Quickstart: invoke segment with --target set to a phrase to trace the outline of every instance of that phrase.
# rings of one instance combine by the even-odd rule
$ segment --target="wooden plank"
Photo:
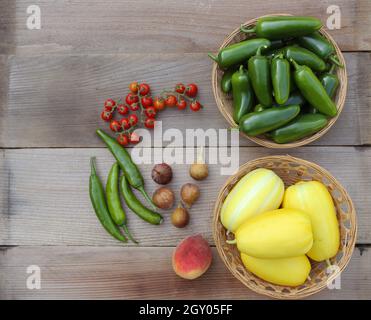
[[[0,299],[151,299],[155,298],[160,299],[261,299],[266,297],[256,294],[244,286],[230,274],[214,248],[213,253],[213,262],[210,269],[199,279],[192,281],[184,280],[175,275],[171,266],[171,255],[174,248],[129,248],[107,247],[57,247],[25,247],[11,248],[0,251],[0,280],[3,276],[3,285],[0,294]],[[348,267],[341,275],[341,289],[326,289],[310,298],[312,299],[371,299],[371,275],[370,271],[371,255],[370,250],[365,251],[360,256],[360,251],[356,249]],[[40,267],[41,273],[41,289],[28,290],[26,286],[27,270],[28,265],[36,265]]]
[[[97,149],[27,149],[5,150],[5,175],[10,177],[7,200],[8,210],[4,210],[1,215],[0,235],[0,245],[101,245],[120,246],[121,244],[110,237],[101,226],[96,218],[91,206],[88,194],[89,164],[89,157],[96,156],[99,175],[104,180],[113,162],[111,154],[104,148]],[[327,169],[342,183],[352,197],[357,210],[359,232],[358,233],[358,243],[371,243],[371,222],[369,218],[369,209],[371,205],[369,194],[371,179],[371,148],[335,147],[330,148],[318,147],[304,147],[291,152],[291,155],[313,161]],[[221,176],[219,158],[217,154],[214,158],[219,164],[210,165],[210,174],[207,180],[198,183],[201,188],[201,198],[190,210],[191,218],[190,224],[185,229],[177,229],[171,225],[169,212],[164,212],[165,222],[160,226],[153,226],[141,220],[128,210],[129,227],[142,246],[174,246],[182,238],[191,233],[203,233],[211,243],[212,233],[211,224],[214,204],[218,191],[228,176]],[[170,186],[175,192],[177,201],[179,201],[179,191],[182,184],[193,181],[188,174],[188,165],[174,165],[174,178]],[[278,154],[274,151],[258,147],[239,148],[239,164],[263,156]],[[151,195],[157,186],[150,178],[152,163],[139,166],[146,181],[146,188]],[[178,148],[181,155],[183,150]],[[192,152],[188,149],[188,156]],[[209,148],[205,154],[209,155]]]
[[[200,100],[206,107],[196,114],[187,110],[180,113],[177,109],[164,111],[159,118],[163,121],[163,131],[172,128],[180,129],[184,134],[186,129],[228,128],[228,124],[217,109],[211,88],[211,62],[205,54],[163,54],[159,55],[98,55],[76,56],[49,56],[25,57],[11,56],[9,60],[10,76],[9,83],[8,102],[0,117],[0,142],[2,147],[102,147],[101,143],[94,133],[97,127],[107,127],[99,118],[102,102],[108,97],[115,97],[126,94],[128,85],[132,80],[146,81],[152,85],[155,94],[179,81],[187,83],[193,81],[200,86]],[[367,71],[371,64],[370,53],[350,53],[346,55],[348,70],[349,88],[345,108],[335,126],[321,139],[315,142],[316,145],[355,145],[371,143],[371,133],[368,126],[371,122],[370,95],[371,82]],[[254,145],[243,137],[240,141],[240,145]]]
[[[230,32],[244,22],[255,17],[272,13],[287,13],[319,17],[325,24],[329,15],[325,12],[330,5],[338,5],[341,11],[341,30],[330,30],[335,39],[343,50],[371,50],[369,32],[371,28],[370,13],[370,2],[366,0],[335,0],[330,3],[322,2],[288,0],[283,4],[273,0],[268,0],[263,3],[240,0],[198,0],[186,1],[112,0],[107,3],[97,0],[90,1],[76,0],[51,1],[44,0],[36,1],[41,10],[41,30],[27,30],[26,23],[28,16],[26,9],[31,3],[26,0],[2,0],[0,6],[2,14],[1,27],[4,42],[0,47],[2,54],[15,51],[19,54],[50,53],[105,53],[128,52],[132,53],[149,52],[164,53],[173,52],[200,52],[215,51]]]

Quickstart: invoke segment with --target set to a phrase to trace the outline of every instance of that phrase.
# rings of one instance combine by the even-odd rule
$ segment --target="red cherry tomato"
[[[154,125],[155,119],[151,118],[147,118],[145,121],[145,123],[144,123],[146,128],[151,129],[155,128],[154,127]]]
[[[143,97],[141,98],[141,102],[144,108],[145,108],[149,107],[153,105],[153,101],[152,97],[148,96]]]
[[[147,96],[145,95],[149,94],[150,90],[150,86],[148,84],[144,83],[143,83],[139,85],[139,94],[142,96]]]
[[[107,121],[107,122],[111,120],[113,117],[112,113],[108,111],[103,111],[101,114],[101,116],[102,120]]]
[[[122,133],[118,135],[117,138],[118,143],[123,146],[127,145],[129,143],[129,139],[127,135]]]
[[[145,111],[146,116],[149,118],[155,118],[156,114],[156,110],[153,106],[149,106],[151,107],[148,107]]]
[[[164,99],[160,97],[156,97],[153,103],[153,107],[154,106],[156,110],[163,110],[165,107],[165,101]]]
[[[130,105],[139,101],[139,100],[138,96],[132,93],[130,93],[127,95],[125,100],[128,105]]]
[[[165,100],[165,105],[168,107],[173,107],[175,106],[177,102],[177,98],[173,95],[169,95]]]
[[[194,101],[190,104],[190,109],[195,112],[200,110],[202,107],[202,105],[196,100]]]
[[[131,126],[135,126],[138,122],[138,119],[137,115],[133,114],[131,114],[128,118],[128,120]]]
[[[139,87],[138,82],[133,82],[129,84],[129,89],[131,92],[136,94],[138,91]]]
[[[198,92],[198,88],[196,84],[188,84],[185,91],[185,94],[190,97],[194,97],[196,96]]]
[[[177,107],[179,110],[183,110],[187,107],[187,103],[185,99],[181,98],[177,103]]]
[[[130,105],[130,110],[135,111],[137,111],[139,108],[139,103],[135,102],[137,103],[132,103],[134,104]]]
[[[185,92],[186,88],[184,85],[185,84],[179,83],[177,85],[176,83],[175,90],[176,92],[182,94]]]
[[[119,132],[121,129],[121,123],[120,125],[119,121],[115,120],[112,120],[110,123],[110,129],[114,132]]]
[[[129,139],[130,143],[136,144],[140,142],[140,137],[136,132],[132,132],[129,136]]]
[[[128,118],[122,118],[120,122],[122,128],[125,130],[129,129],[131,126],[131,125]]]
[[[112,99],[108,99],[104,102],[104,106],[107,111],[111,111],[112,109],[116,104],[116,102]]]
[[[128,106],[123,104],[119,104],[117,107],[117,110],[119,114],[124,115],[128,113],[129,112],[129,108]]]

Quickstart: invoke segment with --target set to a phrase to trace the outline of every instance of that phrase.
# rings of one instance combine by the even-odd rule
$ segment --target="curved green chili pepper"
[[[330,69],[329,72],[322,74],[319,78],[322,84],[330,98],[333,98],[339,85],[339,80],[336,74],[334,74],[334,73],[336,66],[333,64]]]
[[[149,223],[157,225],[162,223],[163,219],[160,214],[151,210],[147,208],[137,199],[132,191],[130,186],[124,174],[120,179],[121,191],[125,201],[128,207],[141,218]]]
[[[261,56],[261,49],[265,47],[260,47],[257,51],[255,56],[251,57],[248,62],[248,67],[250,79],[256,96],[260,104],[267,106],[272,106],[272,95],[271,80],[269,60],[266,56]]]
[[[258,20],[254,28],[247,29],[241,26],[241,31],[247,33],[255,33],[257,37],[270,39],[271,40],[288,38],[295,37],[299,37],[305,35],[310,34],[322,27],[322,22],[318,19],[312,17],[290,16],[270,16],[266,17],[263,17]]]
[[[245,71],[242,64],[237,72],[235,72],[232,77],[232,83],[233,105],[233,117],[234,121],[238,124],[241,117],[247,113],[252,109],[254,101],[253,94],[251,87],[248,74],[246,70]]]
[[[289,60],[292,62],[295,68],[295,72],[294,75],[296,84],[304,98],[314,107],[322,113],[334,117],[337,113],[337,109],[335,103],[331,99],[324,88],[320,81],[315,75],[309,67],[305,66],[301,66],[296,63],[293,59]]]
[[[232,76],[236,70],[236,68],[232,67],[230,68],[228,68],[223,74],[221,81],[221,88],[224,93],[228,93],[231,92],[232,88]]]
[[[119,183],[119,166],[117,162],[112,165],[112,166],[107,179],[106,190],[106,194],[108,209],[111,216],[116,225],[122,227],[127,235],[129,239],[135,243],[138,243],[133,238],[128,229],[126,224],[127,222],[125,211],[123,209],[121,204],[118,185]]]
[[[298,64],[307,66],[313,70],[322,72],[326,69],[326,65],[325,61],[315,54],[307,49],[295,46],[289,46],[284,49],[284,51],[285,57],[290,60],[291,59],[295,60]]]
[[[89,183],[89,191],[91,202],[95,211],[96,215],[104,228],[110,234],[119,241],[123,242],[127,242],[126,236],[122,235],[119,229],[115,224],[110,215],[106,202],[104,190],[102,184],[97,175],[93,156],[90,160],[91,171]]]
[[[290,91],[290,81],[291,75],[290,68],[290,64],[287,60],[283,58],[283,54],[279,54],[272,59],[271,65],[271,69],[272,83],[275,101],[281,105],[285,103],[289,97]]]
[[[314,33],[300,37],[297,40],[300,45],[305,48],[311,51],[321,58],[325,60],[329,60],[338,66],[343,68],[343,65],[337,60],[337,56],[335,54],[335,49],[333,45],[325,38],[318,32],[314,32]]]
[[[239,65],[255,54],[258,48],[262,46],[270,47],[270,41],[266,39],[261,39],[258,38],[254,39],[245,40],[241,42],[233,44],[219,51],[218,56],[216,57],[210,53],[208,54],[210,58],[217,62],[221,68],[228,68],[234,65]]]
[[[286,125],[275,130],[269,133],[269,137],[276,143],[286,143],[295,141],[314,134],[322,129],[327,125],[328,121],[326,116],[321,114],[304,114],[299,116]]]
[[[257,136],[257,135],[271,131],[284,125],[293,119],[299,114],[300,110],[300,106],[296,105],[289,106],[277,108],[275,107],[263,110],[264,111],[250,113],[242,117],[240,123],[240,130],[251,136]]]
[[[155,207],[151,199],[148,195],[144,189],[144,182],[143,177],[140,172],[137,166],[135,165],[126,149],[120,145],[117,141],[100,129],[97,129],[96,132],[100,138],[104,141],[108,148],[116,159],[131,186],[140,191],[153,208]]]

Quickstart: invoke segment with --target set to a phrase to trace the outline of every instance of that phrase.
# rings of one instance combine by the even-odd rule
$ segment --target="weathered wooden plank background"
[[[130,80],[148,81],[157,92],[178,82],[196,82],[200,88],[200,98],[206,108],[198,114],[168,110],[161,115],[164,130],[171,128],[187,129],[198,128],[228,128],[227,124],[217,110],[211,91],[211,62],[205,54],[209,51],[216,51],[225,36],[242,22],[260,15],[279,12],[318,16],[325,22],[327,6],[339,5],[342,16],[342,29],[329,31],[345,53],[348,72],[348,91],[346,105],[339,120],[329,133],[312,145],[286,152],[292,155],[316,162],[333,173],[349,192],[357,209],[359,228],[356,251],[350,265],[342,275],[342,290],[326,290],[312,298],[325,299],[371,299],[371,264],[369,247],[371,243],[370,193],[371,187],[371,100],[370,96],[371,2],[367,0],[342,0],[314,2],[307,0],[269,1],[221,0],[163,1],[133,0],[86,1],[80,0],[38,1],[42,16],[42,30],[26,29],[27,7],[35,3],[28,0],[1,0],[0,5],[0,289],[0,299],[67,298],[223,298],[252,299],[263,298],[247,289],[231,276],[214,250],[214,262],[210,270],[200,279],[190,282],[177,278],[171,269],[171,252],[180,239],[192,233],[202,233],[212,245],[211,226],[213,200],[226,177],[220,175],[220,165],[211,165],[209,179],[201,183],[202,196],[191,212],[191,225],[181,230],[173,228],[167,218],[162,226],[150,226],[129,213],[130,229],[140,241],[139,247],[120,245],[107,235],[94,216],[88,197],[89,156],[96,155],[99,173],[104,178],[113,159],[94,134],[95,129],[102,125],[97,112],[105,98],[123,95]],[[240,163],[262,156],[281,153],[255,146],[241,137]],[[27,265],[40,265],[42,273],[42,290],[26,290]],[[171,186],[177,193],[183,183],[190,181],[186,166],[174,165],[175,176]],[[152,192],[155,187],[149,176],[152,165],[142,165],[148,191]]]

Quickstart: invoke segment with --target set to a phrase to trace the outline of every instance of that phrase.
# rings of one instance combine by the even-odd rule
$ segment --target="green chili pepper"
[[[312,17],[288,16],[269,16],[258,19],[255,28],[247,29],[241,26],[241,31],[248,33],[255,33],[257,37],[262,38],[266,38],[272,40],[278,39],[282,39],[294,37],[299,37],[305,35],[310,34],[322,27],[322,24],[320,20]]]
[[[293,46],[289,46],[284,49],[284,51],[285,57],[290,60],[291,59],[295,60],[298,64],[305,65],[315,71],[319,71],[321,72],[325,70],[326,68],[326,63],[322,59],[312,52],[304,48]]]
[[[260,104],[267,106],[272,106],[272,95],[271,80],[269,60],[266,56],[261,56],[261,49],[264,47],[260,47],[257,51],[256,55],[250,58],[248,62],[248,67],[250,79],[256,96]]]
[[[300,45],[305,48],[311,51],[321,58],[325,60],[329,60],[338,66],[343,68],[343,65],[339,62],[335,53],[335,49],[333,45],[325,38],[318,32],[314,32],[314,33],[300,37],[297,40]]]
[[[236,68],[234,67],[230,67],[224,72],[221,81],[221,88],[224,93],[228,93],[231,92],[232,88],[232,76],[236,70]]]
[[[275,130],[269,133],[269,137],[276,143],[286,143],[298,140],[308,136],[310,136],[324,128],[327,124],[328,121],[326,116],[321,114],[304,114],[299,116],[286,125]]]
[[[336,74],[334,74],[334,72],[336,67],[337,66],[333,64],[330,69],[329,72],[322,74],[319,78],[322,84],[330,98],[333,98],[339,85],[339,80]]]
[[[306,102],[304,98],[299,92],[295,91],[289,97],[287,101],[283,104],[282,105],[274,104],[274,106],[280,106],[278,107],[293,105],[298,105],[303,106],[307,103]]]
[[[89,190],[91,202],[95,211],[96,215],[104,228],[111,235],[118,240],[123,242],[127,242],[126,237],[121,233],[119,228],[115,224],[110,215],[106,202],[104,190],[102,184],[97,175],[94,160],[92,157],[90,160],[91,171],[89,185]]]
[[[255,106],[253,112],[260,112],[268,108],[260,104],[259,104]]]
[[[228,68],[234,65],[239,65],[255,54],[258,48],[262,46],[270,47],[270,41],[266,39],[262,39],[256,38],[258,39],[252,39],[233,44],[223,49],[219,52],[217,57],[209,53],[209,57],[216,61],[221,68]]]
[[[157,225],[162,223],[163,219],[160,214],[149,209],[144,206],[135,196],[124,174],[120,179],[121,191],[125,201],[128,207],[141,218],[149,223]]]
[[[106,190],[106,194],[108,209],[111,216],[114,222],[119,226],[123,228],[129,239],[136,243],[138,243],[133,238],[128,229],[126,223],[127,223],[125,211],[123,209],[121,204],[118,185],[119,183],[119,166],[117,162],[112,165],[112,166],[107,179]]]
[[[251,136],[257,136],[257,135],[271,131],[284,125],[290,121],[298,115],[300,111],[300,106],[296,105],[289,106],[277,108],[275,107],[263,110],[264,111],[250,113],[241,118],[240,125],[240,130]]]
[[[290,68],[290,64],[287,60],[283,58],[283,54],[279,54],[272,59],[271,67],[272,83],[275,101],[281,105],[285,103],[289,97],[290,91],[290,81],[291,75]]]
[[[298,65],[295,60],[289,60],[292,62],[295,68],[295,72],[294,75],[296,84],[304,98],[314,107],[320,111],[320,112],[329,116],[335,116],[337,113],[337,109],[335,104],[328,95],[326,91],[320,81],[315,75],[310,68],[306,66],[302,66]]]
[[[126,149],[120,145],[117,141],[100,129],[99,128],[96,132],[100,138],[104,141],[108,148],[116,159],[121,169],[124,173],[130,185],[141,192],[146,199],[155,210],[155,207],[150,198],[144,189],[144,182],[143,177],[140,172],[137,166],[135,165]]]
[[[242,64],[237,72],[235,72],[232,77],[232,82],[233,104],[233,117],[234,121],[238,124],[241,117],[249,112],[252,108],[254,102],[253,93],[251,88],[248,74],[246,70],[245,71]]]

